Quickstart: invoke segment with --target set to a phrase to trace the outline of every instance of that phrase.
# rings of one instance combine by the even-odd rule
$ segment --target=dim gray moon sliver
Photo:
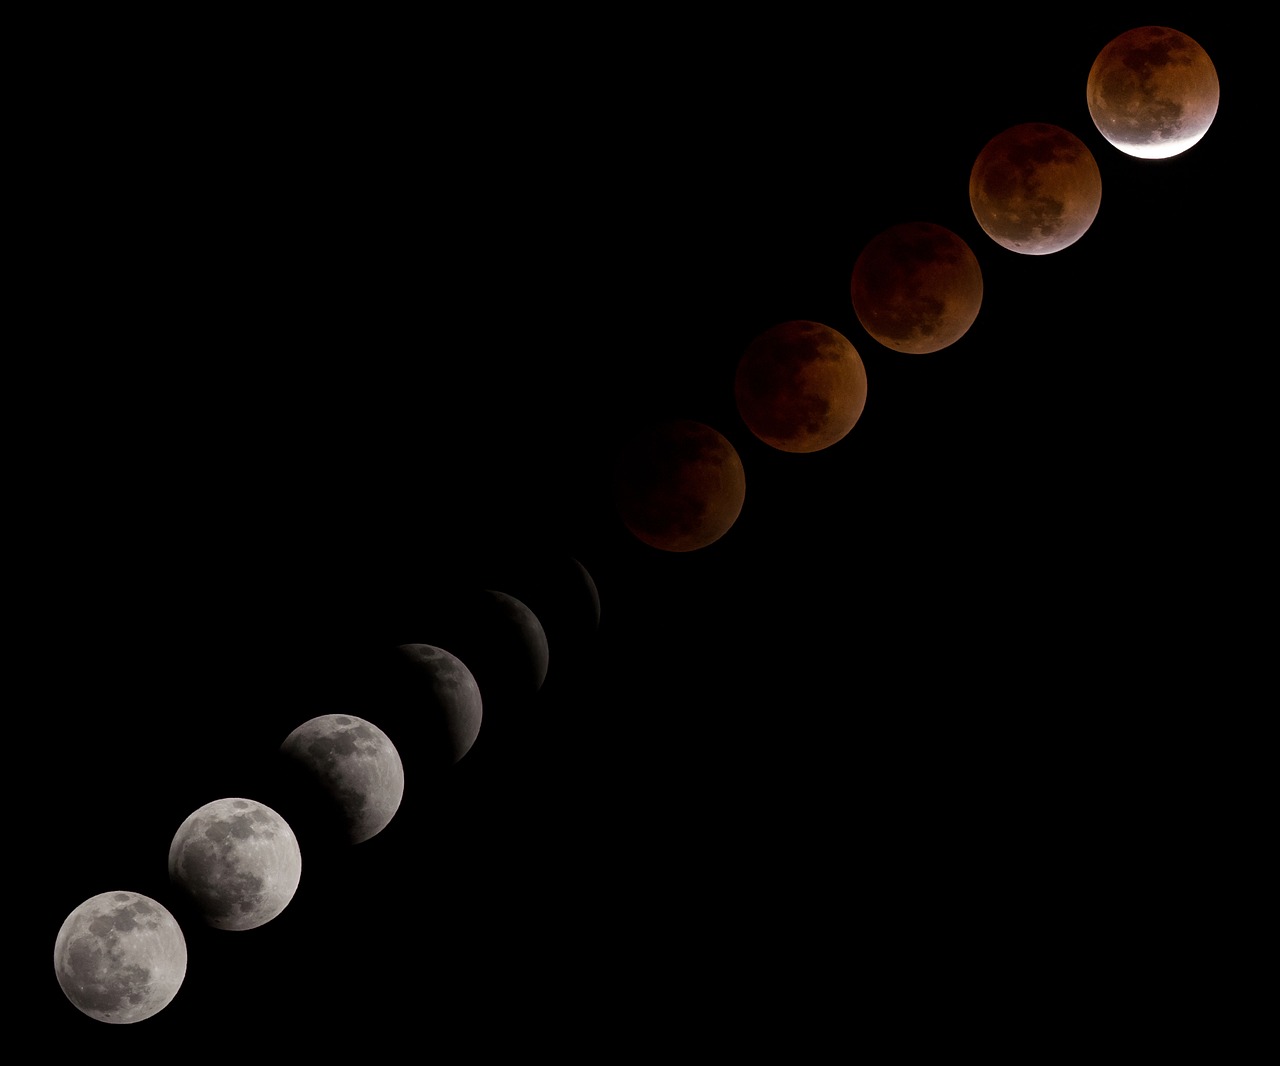
[[[245,930],[259,927],[278,916],[294,897],[301,877],[301,853],[297,838],[288,822],[272,808],[252,799],[233,797],[210,801],[187,816],[173,836],[168,855],[169,878],[208,925],[224,930]]]
[[[511,594],[493,589],[481,589],[458,597],[452,605],[454,628],[449,635],[449,649],[465,664],[477,683],[487,709],[521,703],[538,692],[545,681],[549,666],[549,643],[544,627],[530,607]]]
[[[54,970],[60,986],[69,1001],[86,1016],[110,1024],[134,1023],[155,1015],[172,1001],[185,979],[188,958],[186,942],[177,920],[161,903],[140,893],[122,890],[101,893],[85,900],[67,915],[54,941]]]
[[[477,680],[465,663],[446,649],[424,643],[410,643],[397,646],[398,663],[402,671],[400,679],[414,712],[412,716],[421,742],[418,746],[427,762],[437,767],[450,766],[460,761],[472,748],[480,731],[483,719],[483,701]]]
[[[326,811],[334,824],[332,828],[351,844],[363,842],[378,834],[389,824],[399,808],[404,792],[404,770],[398,751],[386,733],[370,721],[348,714],[325,714],[313,718],[296,727],[281,744],[281,753],[313,787],[315,797],[326,801]]]

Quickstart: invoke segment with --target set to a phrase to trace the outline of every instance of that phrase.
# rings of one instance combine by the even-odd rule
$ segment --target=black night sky
[[[1230,701],[1241,650],[1216,623],[1249,568],[1259,503],[1238,481],[1258,429],[1228,414],[1259,353],[1229,336],[1244,283],[1236,225],[1247,102],[1234,75],[1242,32],[1205,7],[1192,18],[1140,8],[1010,29],[787,11],[715,26],[653,14],[514,22],[193,28],[164,41],[122,26],[45,29],[31,177],[43,234],[27,279],[32,391],[10,394],[17,417],[39,423],[20,465],[24,658],[38,679],[11,707],[40,741],[21,750],[44,782],[21,868],[35,873],[32,950],[15,979],[32,990],[35,1036],[55,1048],[184,1054],[190,1049],[410,1047],[425,1054],[544,1053],[609,1061],[644,1051],[757,1048],[796,1061],[871,1048],[1060,1047],[1109,1019],[1169,1023],[1129,982],[1149,969],[1172,981],[1192,945],[1163,935],[1218,854],[1224,735],[1202,712]],[[170,1007],[132,1027],[91,1022],[62,997],[49,962],[60,921],[89,895],[124,887],[167,902],[166,849],[181,819],[209,799],[270,793],[269,755],[302,720],[339,709],[377,721],[376,671],[396,644],[435,641],[451,595],[489,587],[553,605],[567,559],[586,566],[601,596],[598,630],[561,601],[546,683],[446,776],[407,780],[404,806],[384,833],[343,853],[306,855],[296,900],[267,926],[235,934],[188,928],[189,975]],[[1149,22],[1181,28],[1214,58],[1223,90],[1215,125],[1185,156],[1142,162],[1112,149],[1089,121],[1084,84],[1094,56],[1117,33]],[[745,508],[722,540],[689,554],[661,553],[630,536],[611,507],[611,463],[634,432],[672,417],[702,420],[732,440],[747,472]],[[747,342],[774,323],[803,317],[843,331],[867,366],[868,405],[851,434],[823,453],[783,454],[752,438],[734,408],[732,373]],[[968,334],[940,353],[908,357],[878,345],[853,315],[847,285],[859,249],[888,225],[919,219],[943,224],[967,240],[983,267],[984,306]],[[1017,256],[986,238],[968,206],[968,172],[987,139],[1028,120],[1061,124],[1087,143],[1104,177],[1100,214],[1080,242],[1052,256]]]

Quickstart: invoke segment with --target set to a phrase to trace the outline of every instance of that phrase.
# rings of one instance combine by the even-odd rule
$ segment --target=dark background
[[[9,401],[25,433],[18,457],[22,670],[38,679],[18,698],[20,769],[37,795],[21,865],[36,875],[27,976],[35,1031],[60,1046],[144,1051],[185,1046],[319,1048],[408,1040],[424,1052],[523,1050],[607,1057],[650,1046],[807,1048],[1069,1040],[1112,1020],[1159,1028],[1187,1022],[1154,987],[1179,989],[1207,939],[1185,917],[1229,849],[1222,819],[1243,784],[1226,769],[1246,722],[1237,688],[1254,650],[1232,618],[1257,589],[1258,425],[1233,413],[1254,384],[1268,329],[1242,337],[1241,187],[1250,102],[1236,58],[1243,33],[1222,16],[1136,8],[1097,18],[1026,17],[1016,26],[786,10],[713,24],[650,14],[322,25],[45,27],[31,38],[30,264],[21,289],[29,363]],[[547,682],[448,774],[407,782],[404,807],[381,835],[344,853],[305,855],[298,896],[273,923],[234,935],[188,928],[189,976],[170,1007],[134,1027],[92,1023],[64,1000],[48,962],[61,919],[89,895],[124,887],[168,901],[167,844],[186,814],[215,797],[270,793],[269,753],[302,720],[336,709],[377,720],[376,666],[397,643],[436,641],[450,594],[494,587],[558,608]],[[676,416],[708,422],[735,443],[748,477],[743,514],[721,541],[685,556],[653,551],[620,527],[609,495],[612,458],[639,428]],[[1207,48],[1223,82],[1219,115],[1201,144],[1167,161],[1132,160],[1103,142],[1086,112],[1085,81],[1094,56],[1117,33],[1149,22],[1175,26]],[[853,432],[821,454],[776,453],[747,433],[732,404],[732,370],[755,334],[791,317],[819,320],[848,335],[867,365],[869,401]],[[1101,212],[1079,243],[1047,257],[1016,256],[984,236],[968,208],[967,174],[986,140],[1025,120],[1062,124],[1091,147],[1104,177]],[[984,307],[959,343],[926,357],[891,353],[863,332],[848,301],[849,271],[867,239],[911,219],[945,224],[969,242],[984,269]],[[558,586],[572,557],[592,573],[602,605],[598,629]]]

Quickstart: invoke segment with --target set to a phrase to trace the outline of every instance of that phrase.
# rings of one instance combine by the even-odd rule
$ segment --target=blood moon
[[[919,221],[897,224],[877,234],[863,247],[854,264],[850,285],[851,300],[860,324],[875,340],[889,348],[909,354],[933,353],[954,343],[968,331],[980,311],[983,294],[983,279],[979,262],[967,243],[951,230],[935,223]]]
[[[1215,118],[1219,102],[1219,82],[1214,64],[1199,43],[1180,31],[1162,26],[1140,26],[1115,37],[1098,53],[1087,78],[1087,102],[1091,118],[1102,136],[1113,146],[1130,156],[1150,159],[1165,158],[1182,153],[1202,139]]]
[[[791,320],[777,324],[752,339],[740,359],[735,374],[735,397],[739,413],[753,434],[770,446],[786,452],[814,452],[828,447],[847,435],[861,416],[867,396],[867,376],[861,357],[852,343],[840,332],[824,324],[807,320]]]
[[[1091,227],[1100,207],[1102,186],[1100,170],[1089,148],[1071,132],[1050,123],[1030,122],[1009,127],[988,141],[979,153],[970,172],[969,193],[972,212],[984,232],[1002,247],[1021,254],[1042,255],[1057,252],[1075,243]]]
[[[634,437],[621,450],[614,469],[615,503],[624,525],[634,536],[652,547],[671,552],[686,552],[702,548],[721,538],[737,520],[745,499],[745,472],[741,459],[731,442],[714,428],[695,420],[679,419],[651,426]]]

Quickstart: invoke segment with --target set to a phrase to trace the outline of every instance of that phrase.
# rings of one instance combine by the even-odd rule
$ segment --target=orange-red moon
[[[1162,26],[1143,26],[1129,30],[1110,41],[1097,55],[1087,78],[1087,101],[1090,115],[1100,133],[1112,145],[1129,156],[1141,158],[1165,158],[1182,153],[1202,139],[1215,118],[1219,102],[1219,82],[1213,62],[1198,42],[1180,31]]]
[[[702,548],[721,538],[739,517],[745,498],[745,472],[738,452],[723,434],[700,422],[684,419],[652,426],[632,439],[623,449],[616,462],[614,486],[616,507],[626,528],[642,542],[664,551],[685,552]]]
[[[1102,187],[1100,170],[1090,150],[1074,133],[1053,124],[1034,122],[1011,126],[993,138],[982,148],[971,170],[969,193],[972,210],[980,226],[998,245],[1021,254],[1036,255],[1055,253],[1077,242],[1091,226],[1099,210]]]
[[[805,319],[781,322],[753,338],[740,358],[735,375],[735,400],[743,421],[756,437],[775,448],[788,452],[814,452],[828,447],[845,437],[861,416],[867,396],[867,376],[861,357],[852,343],[840,332],[824,324]]]
[[[859,253],[852,272],[850,290],[853,307],[862,326],[877,342],[897,351],[914,354],[933,353],[954,343],[970,329],[980,310],[983,296],[983,278],[979,262],[968,244],[951,230],[931,222],[906,222],[891,227],[874,236]]]

